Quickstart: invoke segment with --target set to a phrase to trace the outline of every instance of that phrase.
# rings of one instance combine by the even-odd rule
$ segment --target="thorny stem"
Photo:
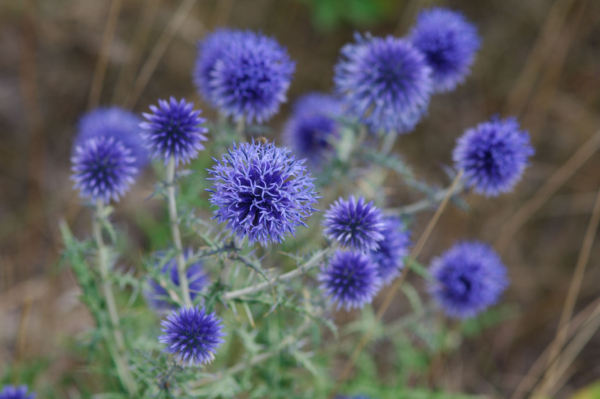
[[[169,217],[173,241],[176,249],[177,270],[179,279],[179,284],[181,288],[183,300],[186,307],[191,307],[192,303],[188,283],[186,272],[186,262],[184,257],[177,213],[175,186],[174,182],[175,178],[175,159],[172,155],[167,166],[167,187],[168,205]]]
[[[125,346],[123,335],[120,326],[120,322],[118,312],[109,277],[110,268],[107,249],[102,238],[102,221],[104,217],[104,205],[102,201],[98,199],[96,207],[96,213],[93,219],[93,233],[98,249],[98,263],[101,279],[103,293],[106,301],[113,335],[114,345],[111,339],[107,339],[108,346],[118,371],[119,377],[126,388],[131,395],[136,395],[137,388],[126,361],[124,360]]]
[[[426,198],[422,200],[416,202],[412,204],[397,208],[391,208],[385,209],[386,213],[391,213],[403,215],[407,215],[414,214],[419,212],[430,208],[443,201],[448,194],[452,187],[447,188],[439,191],[434,195],[430,198]],[[460,180],[452,191],[452,196],[458,195],[465,190],[464,180]]]

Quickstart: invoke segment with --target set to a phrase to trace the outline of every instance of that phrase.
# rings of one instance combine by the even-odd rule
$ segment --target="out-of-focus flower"
[[[410,233],[406,228],[404,222],[398,216],[387,216],[383,218],[384,228],[382,232],[383,238],[379,243],[379,248],[369,254],[377,266],[383,284],[389,284],[395,278],[399,276],[404,265],[404,258],[409,255]]]

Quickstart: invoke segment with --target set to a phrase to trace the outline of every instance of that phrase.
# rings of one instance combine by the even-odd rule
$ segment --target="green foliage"
[[[360,26],[373,25],[385,20],[394,15],[398,15],[399,6],[403,3],[395,0],[299,0],[308,4],[312,11],[315,24],[322,29],[332,29],[342,23],[348,23],[355,26]]]

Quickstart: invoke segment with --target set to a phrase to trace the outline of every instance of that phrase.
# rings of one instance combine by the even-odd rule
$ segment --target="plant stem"
[[[98,263],[101,279],[102,289],[106,303],[112,330],[115,348],[111,340],[107,338],[109,349],[117,368],[118,374],[121,381],[128,391],[130,395],[136,395],[137,389],[127,363],[124,359],[125,345],[123,335],[120,329],[120,322],[118,312],[109,277],[110,266],[108,256],[108,250],[105,245],[102,236],[102,220],[104,217],[104,205],[102,201],[98,199],[96,207],[96,213],[93,219],[93,233],[98,249]]]
[[[177,211],[175,187],[175,160],[172,155],[167,166],[167,185],[168,205],[169,215],[172,237],[177,253],[176,255],[179,284],[181,288],[183,300],[186,307],[191,307],[192,303],[188,283],[186,272],[186,262],[184,257],[178,219]]]

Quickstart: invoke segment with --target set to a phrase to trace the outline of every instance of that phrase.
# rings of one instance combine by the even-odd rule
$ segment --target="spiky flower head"
[[[468,318],[476,315],[496,303],[508,285],[506,268],[499,257],[492,248],[485,244],[473,241],[474,242],[460,242],[437,258],[432,261],[430,270],[433,278],[429,285],[429,291],[437,304],[448,316],[458,318]]]
[[[368,255],[354,251],[337,251],[333,256],[328,265],[323,268],[318,276],[321,288],[327,295],[331,297],[332,302],[337,303],[337,309],[344,308],[347,310],[362,308],[365,304],[370,303],[381,287],[381,282],[377,267]]]
[[[379,274],[383,284],[387,284],[391,283],[393,279],[399,276],[404,265],[404,258],[409,255],[410,238],[410,234],[401,218],[394,216],[384,216],[383,221],[384,227],[382,232],[383,238],[379,243],[379,248],[370,253],[371,258],[377,266]]]
[[[296,102],[293,113],[286,124],[283,136],[287,145],[299,156],[308,160],[313,168],[320,167],[326,158],[333,150],[333,141],[339,138],[339,123],[337,119],[342,113],[341,102],[332,96],[318,93],[311,93],[302,97]]]
[[[185,365],[192,366],[198,366],[212,362],[214,360],[217,349],[224,340],[220,338],[225,335],[222,331],[221,319],[216,316],[214,312],[210,314],[206,312],[204,308],[200,309],[196,307],[188,307],[173,311],[161,324],[164,335],[159,337],[159,342],[166,344],[167,346],[164,351],[175,355],[178,361]]]
[[[324,230],[324,234],[328,239],[337,241],[342,245],[358,251],[366,252],[378,250],[380,241],[383,240],[384,225],[382,213],[372,202],[365,203],[365,199],[361,196],[357,202],[353,195],[346,201],[340,198],[333,204],[329,208],[325,213],[323,222]]]
[[[23,385],[24,386],[17,387],[10,385],[5,385],[0,392],[0,399],[34,399],[37,395],[34,393],[28,393],[28,387]]]
[[[313,207],[318,197],[313,184],[313,178],[304,165],[284,147],[280,148],[271,143],[262,144],[256,141],[252,143],[233,144],[233,149],[224,154],[220,161],[215,159],[216,164],[209,172],[214,185],[208,192],[212,193],[210,200],[211,204],[217,207],[214,217],[221,223],[227,223],[228,228],[240,238],[248,237],[250,243],[259,242],[262,246],[272,242],[280,242],[289,234],[293,235],[297,226],[301,225],[306,226],[304,221],[315,211]]]
[[[357,34],[355,43],[345,45],[341,51],[341,57],[336,66],[334,79],[336,90],[349,114],[355,116],[368,125],[372,131],[406,133],[411,131],[427,111],[433,88],[430,68],[427,64],[423,54],[408,41],[390,36],[383,38],[367,36],[363,37]]]
[[[147,121],[139,124],[144,130],[143,137],[154,158],[162,159],[166,164],[172,156],[177,166],[181,162],[186,163],[197,156],[199,151],[204,149],[202,142],[208,140],[205,135],[208,131],[207,127],[202,126],[207,120],[200,117],[201,111],[193,109],[193,103],[189,103],[182,99],[178,102],[173,96],[169,101],[159,100],[159,106],[150,105],[152,114],[147,113],[143,114]]]
[[[161,286],[159,282],[149,277],[148,280],[149,288],[145,293],[146,298],[151,308],[157,311],[170,310],[175,309],[175,305],[169,300],[169,295],[166,289]],[[198,295],[209,283],[209,279],[204,270],[202,262],[199,260],[187,265],[186,273],[191,298],[193,302]],[[174,286],[179,287],[180,283],[178,274],[176,258],[173,257],[166,262],[160,270],[160,273],[170,280]],[[193,251],[189,250],[183,253],[187,262],[193,257]],[[156,261],[159,263],[164,254],[160,252],[156,254]]]
[[[476,27],[466,19],[462,13],[445,8],[436,7],[419,12],[416,24],[411,31],[409,37],[414,46],[422,52],[433,72],[433,79],[434,87],[437,92],[446,92],[452,90],[464,81],[469,72],[481,43]]]
[[[530,143],[530,138],[528,132],[520,129],[520,125],[515,118],[500,119],[495,117],[488,122],[484,122],[473,128],[466,130],[462,137],[457,140],[457,144],[453,152],[453,158],[457,169],[464,169],[464,179],[468,187],[472,187],[476,193],[491,197],[511,191],[521,178],[524,171],[528,164],[528,158],[534,154],[534,150]]]
[[[135,114],[120,107],[111,107],[109,108],[98,108],[84,115],[79,121],[77,134],[74,147],[81,146],[91,138],[110,137],[122,142],[123,145],[131,151],[131,156],[135,157],[135,165],[139,172],[148,164],[148,152],[144,144],[142,137],[142,130],[139,125],[143,120]]]
[[[75,152],[72,158],[72,174],[71,179],[75,182],[74,188],[80,190],[80,196],[95,201],[100,200],[107,205],[111,199],[118,201],[125,193],[133,183],[138,170],[130,149],[124,146],[122,142],[112,137],[103,136],[98,138],[91,138],[75,148]]]
[[[200,60],[196,69],[199,73],[196,79],[200,87],[208,87],[205,97],[217,108],[226,115],[238,120],[243,119],[250,123],[256,120],[259,124],[269,119],[279,110],[280,104],[286,101],[286,95],[295,67],[286,50],[275,39],[250,31],[226,33],[221,32],[215,39],[207,39],[204,50],[207,61]],[[206,74],[202,71],[208,71],[209,78],[205,79]]]

